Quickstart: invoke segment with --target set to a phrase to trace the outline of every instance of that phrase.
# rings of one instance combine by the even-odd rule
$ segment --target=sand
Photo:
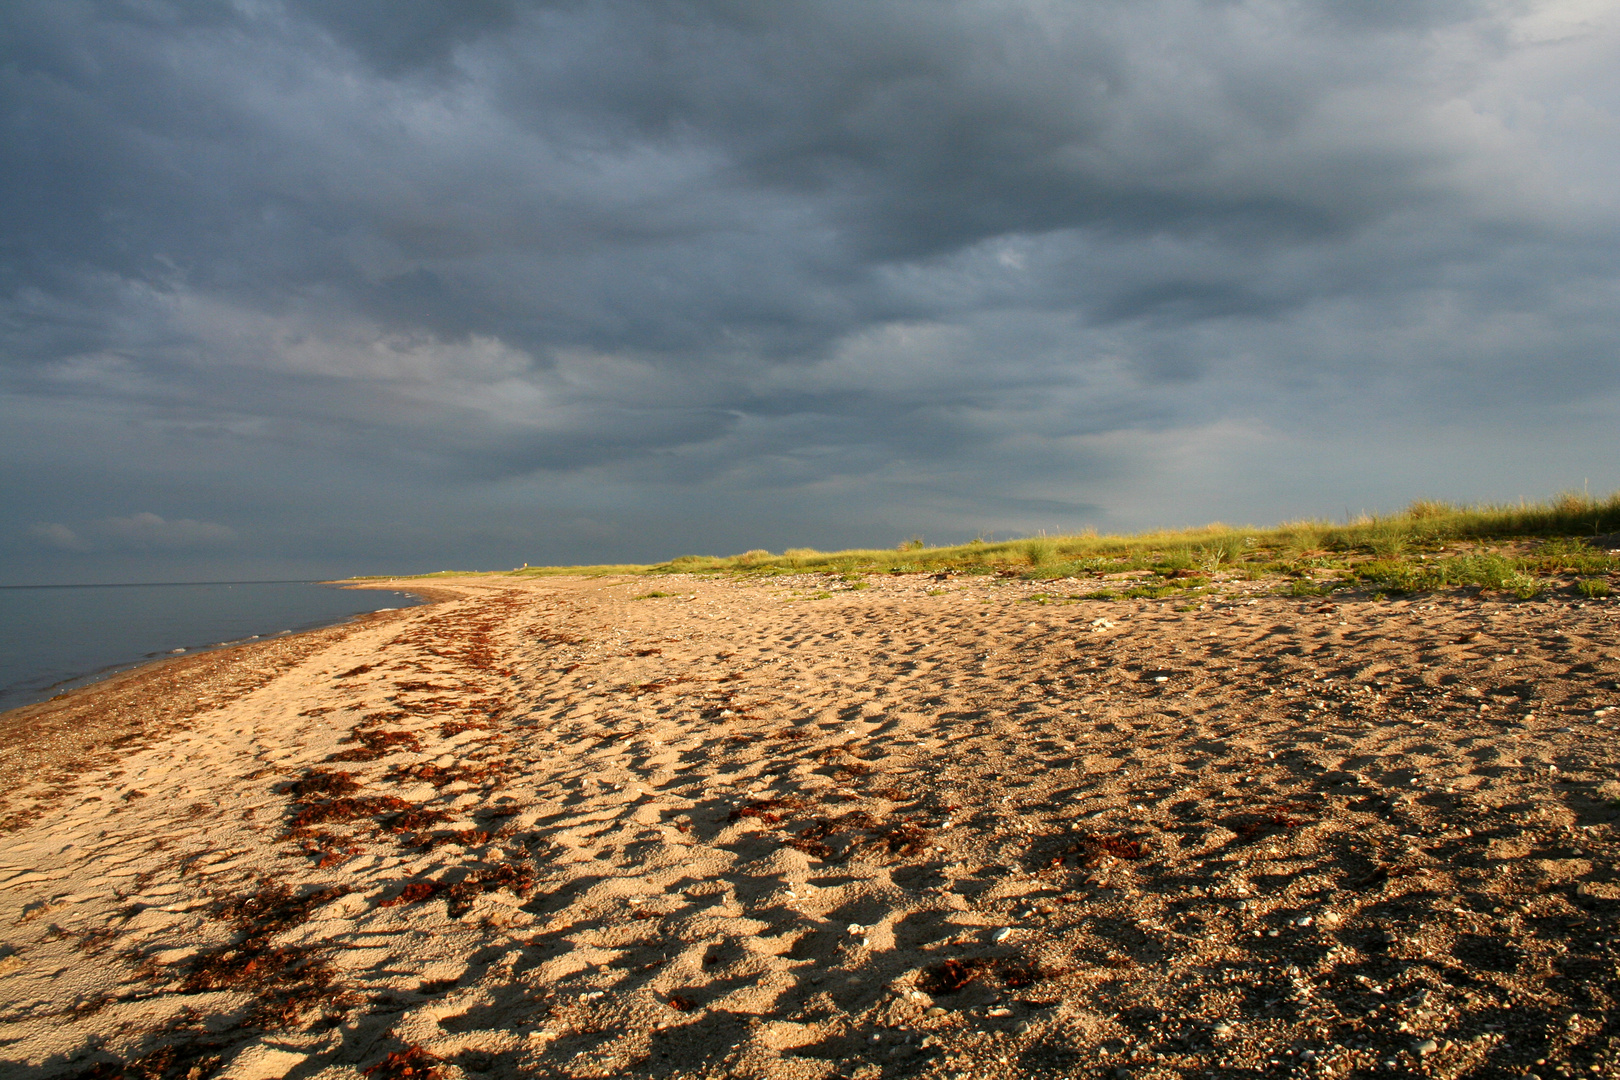
[[[1615,723],[1620,721],[1620,606],[1471,597],[1287,599],[1254,582],[1192,611],[1153,601],[1063,602],[1064,583],[914,575],[746,581],[468,578],[436,581],[443,601],[315,633],[169,664],[5,717],[0,889],[0,1076],[657,1077],[1616,1075],[1620,893]]]

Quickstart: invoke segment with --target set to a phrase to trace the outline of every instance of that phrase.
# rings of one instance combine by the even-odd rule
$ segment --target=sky
[[[600,0],[194,0],[11,0],[0,17],[0,584],[284,578],[666,559],[678,555],[1152,528],[1395,512],[1415,498],[1496,502],[1620,488],[1620,15],[1610,0],[979,0]]]

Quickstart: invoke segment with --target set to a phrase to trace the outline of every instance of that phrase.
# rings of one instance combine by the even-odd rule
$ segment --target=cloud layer
[[[13,520],[55,523],[0,540],[23,576],[112,572],[113,519],[231,530],[218,570],[334,572],[666,556],[681,551],[862,543],[1094,525],[1107,528],[1392,507],[1417,494],[1503,499],[1581,482],[1619,487],[1616,160],[1620,125],[1620,17],[1596,0],[1376,4],[1225,0],[792,3],[221,2],[97,4],[49,0],[0,12],[0,443]],[[130,524],[122,564],[136,574],[204,563]]]
[[[36,523],[30,531],[33,536],[52,547],[65,551],[172,549],[208,548],[233,543],[237,538],[236,532],[227,526],[190,519],[169,521],[151,512],[141,512],[125,517],[113,517],[91,523],[89,527],[77,530],[63,523]]]

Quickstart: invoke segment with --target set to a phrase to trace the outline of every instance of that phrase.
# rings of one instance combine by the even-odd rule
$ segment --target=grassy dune
[[[1098,587],[1075,598],[1162,597],[1201,591],[1223,581],[1275,578],[1293,595],[1325,595],[1339,588],[1356,587],[1392,595],[1471,586],[1530,598],[1551,588],[1566,588],[1592,598],[1609,595],[1608,575],[1620,571],[1620,559],[1590,538],[1620,531],[1620,494],[1600,498],[1572,492],[1541,503],[1465,506],[1432,501],[1417,501],[1397,515],[1363,517],[1347,523],[1304,520],[1263,528],[1210,524],[1200,528],[1128,535],[1041,536],[931,548],[914,539],[894,549],[752,551],[730,556],[685,555],[660,564],[522,568],[514,576],[708,574],[759,576],[814,573],[843,575],[854,585],[863,574],[916,573],[1013,576],[1028,580],[1094,579]]]

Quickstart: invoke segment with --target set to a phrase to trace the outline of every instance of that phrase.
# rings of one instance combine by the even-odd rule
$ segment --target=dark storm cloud
[[[339,4],[324,3],[319,0],[293,0],[288,9],[318,25],[366,60],[379,75],[396,76],[424,68],[447,72],[456,50],[488,34],[511,31],[517,20],[517,4],[500,0],[377,0]]]
[[[14,445],[7,487],[40,524],[30,542],[72,553],[109,520],[229,521],[245,551],[292,512],[316,522],[350,514],[356,487],[387,489],[398,513],[507,521],[485,548],[422,540],[418,551],[491,551],[529,534],[572,559],[634,515],[643,534],[702,535],[714,515],[752,515],[765,535],[866,543],[871,529],[1146,523],[1134,486],[1195,475],[1256,515],[1314,511],[1267,497],[1253,467],[1269,446],[1326,484],[1370,426],[1392,423],[1414,462],[1459,423],[1490,425],[1492,444],[1543,447],[1545,475],[1575,431],[1593,431],[1616,394],[1614,132],[1620,107],[1615,18],[1600,2],[1263,3],[1234,0],[1035,2],[574,3],[50,0],[0,11],[0,389],[12,432],[57,424],[62,446]],[[1495,496],[1484,471],[1435,466],[1392,495],[1434,476]],[[193,506],[197,468],[190,455],[233,464]],[[848,523],[805,537],[806,519]]]

